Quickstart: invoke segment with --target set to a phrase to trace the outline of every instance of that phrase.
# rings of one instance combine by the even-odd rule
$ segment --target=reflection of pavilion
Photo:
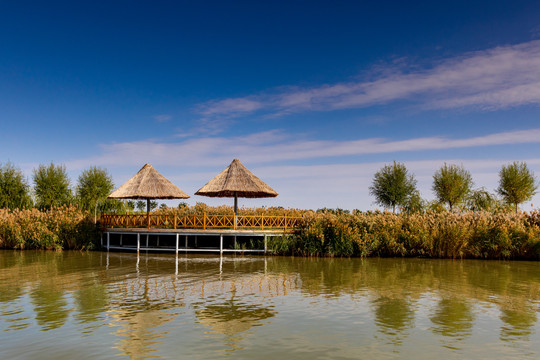
[[[109,325],[119,328],[114,334],[118,336],[118,341],[116,341],[114,348],[120,350],[123,355],[127,355],[131,359],[145,359],[151,357],[151,353],[158,350],[155,345],[159,343],[159,339],[163,338],[168,332],[166,331],[157,331],[158,327],[174,319],[176,315],[174,312],[163,310],[143,310],[139,312],[132,312],[124,310],[117,310],[110,313],[112,320]]]
[[[235,350],[239,349],[238,343],[246,336],[245,332],[255,326],[259,326],[264,324],[263,320],[273,317],[275,315],[273,311],[260,305],[248,304],[232,299],[220,304],[204,306],[201,310],[196,311],[197,318],[201,324],[210,329],[210,332],[215,333],[223,334],[226,338],[231,350]]]
[[[158,348],[159,339],[167,336],[167,330],[160,330],[170,326],[179,313],[186,312],[193,306],[198,322],[206,328],[209,336],[223,335],[223,343],[232,351],[237,351],[239,342],[248,334],[248,330],[255,326],[264,325],[264,320],[273,317],[276,313],[270,308],[262,305],[269,298],[286,294],[299,285],[297,275],[283,274],[265,274],[267,263],[266,258],[241,258],[206,256],[192,257],[138,256],[116,253],[107,253],[106,267],[112,272],[116,272],[115,291],[111,296],[110,302],[116,305],[109,313],[110,325],[119,329],[113,333],[116,337],[115,348],[131,358],[149,358]],[[117,270],[117,266],[120,262],[136,269],[136,273],[126,274]]]

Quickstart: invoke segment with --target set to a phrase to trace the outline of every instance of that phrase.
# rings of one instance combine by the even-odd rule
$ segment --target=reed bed
[[[172,208],[170,207],[153,211],[152,214],[175,215],[217,215],[234,214],[234,210],[233,206],[228,206],[224,205],[220,206],[210,206],[204,203],[198,203],[193,206],[186,205],[181,207]],[[250,208],[242,207],[238,209],[238,216],[262,215],[269,216],[284,216],[299,217],[308,212],[307,210],[278,207],[268,207]]]
[[[70,206],[63,206],[45,211],[41,211],[35,208],[31,209],[14,210],[0,209],[0,248],[23,249],[44,249],[51,250],[74,249],[93,249],[99,238],[99,233],[93,222],[91,214],[76,207]]]
[[[540,255],[540,212],[537,210],[530,213],[499,213],[477,212],[454,213],[448,212],[438,213],[396,214],[385,212],[357,212],[353,214],[329,212],[306,212],[302,226],[295,234],[286,237],[274,238],[269,242],[269,246],[276,254],[310,256],[356,256],[459,258],[500,259],[538,259]]]

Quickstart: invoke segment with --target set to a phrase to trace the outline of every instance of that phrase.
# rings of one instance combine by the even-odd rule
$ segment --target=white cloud
[[[361,139],[349,141],[329,141],[292,138],[277,130],[230,138],[220,137],[211,137],[192,139],[170,143],[151,141],[141,141],[101,145],[102,153],[94,158],[77,160],[67,163],[68,167],[81,168],[93,164],[108,166],[137,166],[146,162],[166,166],[199,167],[228,164],[234,157],[251,164],[278,163],[299,160],[313,160],[346,156],[451,149],[474,147],[534,143],[540,143],[540,129],[503,132],[483,136],[458,139],[450,139],[442,137],[427,137],[396,141],[378,138]]]
[[[288,87],[250,96],[220,100],[215,100],[199,105],[197,109],[203,115],[213,117],[232,117],[260,111],[273,115],[293,112],[312,111],[328,111],[332,110],[365,107],[403,99],[412,101],[427,109],[475,107],[485,110],[491,110],[540,103],[540,40],[515,45],[501,46],[482,51],[473,52],[441,62],[428,69],[420,70],[410,65],[410,72],[403,71],[403,65],[398,68],[378,69],[374,79],[330,84],[309,88]]]
[[[168,114],[161,114],[157,115],[154,115],[153,118],[158,122],[163,123],[161,122],[166,122],[172,119],[172,116]]]
[[[450,139],[442,137],[418,138],[399,141],[380,139],[362,139],[351,141],[324,141],[293,138],[279,131],[271,131],[233,138],[216,137],[212,138],[190,139],[174,143],[146,141],[112,144],[103,146],[101,154],[94,158],[66,162],[69,171],[79,170],[93,164],[107,167],[113,173],[116,184],[121,184],[134,174],[144,163],[149,162],[187,193],[192,194],[231,162],[233,158],[240,158],[247,167],[281,194],[277,199],[251,200],[241,200],[246,206],[271,205],[312,208],[325,207],[359,208],[363,209],[374,208],[368,189],[374,173],[386,163],[380,162],[355,162],[349,159],[346,164],[331,163],[336,159],[343,161],[342,156],[381,153],[399,153],[402,160],[406,151],[422,151],[530,143],[540,143],[540,129],[505,132],[470,138]],[[535,173],[540,174],[540,158],[516,159],[462,159],[443,156],[436,160],[405,161],[406,167],[416,175],[419,188],[425,198],[432,198],[431,187],[432,175],[444,162],[462,165],[472,173],[477,187],[484,186],[492,192],[496,188],[500,166],[514,160],[525,160]],[[228,203],[222,199],[215,200],[194,196],[187,202],[193,204],[198,201],[214,204]],[[538,205],[539,195],[532,201]]]

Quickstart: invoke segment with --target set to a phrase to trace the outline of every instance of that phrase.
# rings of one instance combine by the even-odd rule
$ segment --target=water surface
[[[454,359],[507,359],[540,358],[540,262],[464,261],[416,259],[318,259],[285,257],[193,255],[152,254],[81,252],[0,251],[0,359],[72,359],[111,358],[126,359],[169,358],[330,359],[432,359],[436,357]]]

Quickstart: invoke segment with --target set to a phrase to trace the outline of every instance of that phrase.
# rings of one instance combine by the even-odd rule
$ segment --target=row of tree
[[[432,208],[446,204],[451,212],[456,206],[464,207],[470,210],[491,210],[500,205],[512,206],[517,213],[519,204],[529,201],[536,193],[538,186],[534,173],[530,170],[525,162],[515,162],[507,165],[503,165],[499,173],[499,185],[496,191],[500,196],[501,200],[483,188],[473,189],[472,174],[461,166],[446,163],[433,174],[433,182],[432,189],[437,200],[431,204]],[[420,194],[416,187],[417,182],[413,174],[408,171],[405,165],[394,161],[392,165],[386,165],[375,174],[371,185],[369,189],[379,205],[392,209],[394,214],[397,206],[410,212],[425,210],[427,202],[421,198]]]
[[[32,177],[33,187],[30,186],[26,178],[21,170],[9,162],[0,166],[0,208],[7,208],[11,209],[36,207],[40,209],[48,209],[52,207],[75,204],[84,209],[94,212],[96,219],[98,206],[114,206],[113,202],[107,202],[106,198],[114,188],[112,177],[105,169],[94,166],[84,170],[78,178],[76,186],[73,190],[65,166],[53,164],[41,165],[34,169]]]
[[[21,169],[8,162],[0,166],[0,208],[17,209],[35,207],[44,210],[65,205],[76,205],[85,210],[93,212],[96,221],[98,211],[113,211],[120,212],[140,210],[138,211],[146,211],[146,201],[126,201],[106,199],[114,188],[112,177],[107,170],[96,166],[92,166],[82,171],[73,189],[65,166],[52,164],[46,165],[40,165],[33,170],[32,178],[33,188],[28,182]],[[151,201],[150,205],[152,210],[158,207],[157,201]],[[162,203],[162,207],[167,206]]]

